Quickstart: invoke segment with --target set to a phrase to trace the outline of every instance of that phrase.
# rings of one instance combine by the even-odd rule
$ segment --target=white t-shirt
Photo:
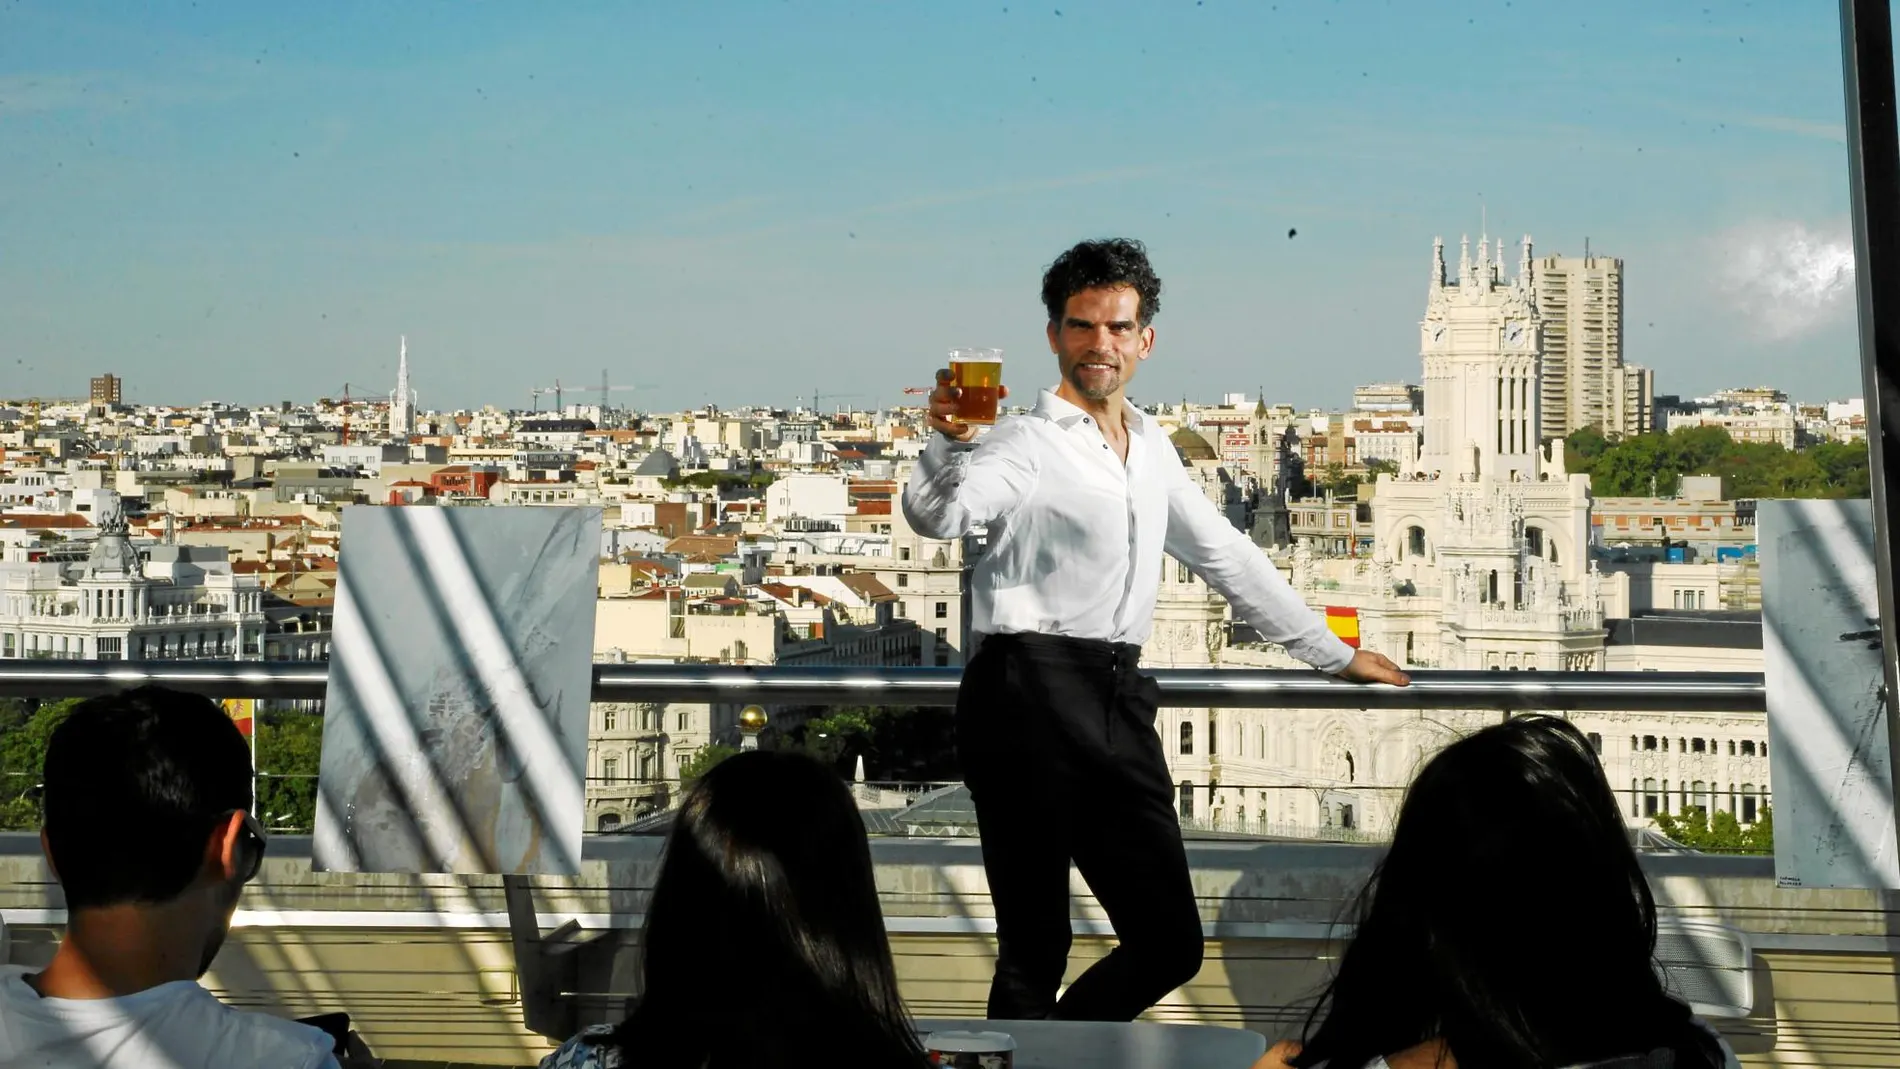
[[[119,998],[75,999],[41,997],[23,978],[32,970],[23,966],[0,966],[0,1069],[337,1069],[332,1038],[321,1030],[292,1021],[228,1007],[194,981],[174,981]]]

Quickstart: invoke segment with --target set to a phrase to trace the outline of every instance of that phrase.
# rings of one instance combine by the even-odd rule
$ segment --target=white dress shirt
[[[911,527],[930,538],[956,539],[985,524],[991,545],[972,573],[972,629],[983,634],[1030,632],[1139,644],[1150,636],[1164,549],[1219,592],[1255,630],[1322,672],[1337,673],[1355,654],[1293,590],[1261,550],[1231,524],[1189,479],[1173,445],[1131,403],[1126,407],[1127,461],[1119,459],[1089,415],[1045,389],[1030,414],[1002,419],[976,443],[956,443],[933,431],[901,501]]]

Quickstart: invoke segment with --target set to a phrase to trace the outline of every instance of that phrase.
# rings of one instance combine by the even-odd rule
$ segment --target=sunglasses
[[[268,846],[268,838],[262,826],[253,814],[245,810],[233,810],[226,813],[227,817],[233,812],[242,814],[240,870],[240,883],[250,883],[260,871]]]

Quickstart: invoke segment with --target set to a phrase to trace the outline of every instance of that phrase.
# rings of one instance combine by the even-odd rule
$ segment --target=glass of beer
[[[1002,350],[992,349],[953,349],[949,356],[949,369],[952,375],[951,385],[958,389],[956,420],[967,424],[994,424],[997,418],[1001,386]]]

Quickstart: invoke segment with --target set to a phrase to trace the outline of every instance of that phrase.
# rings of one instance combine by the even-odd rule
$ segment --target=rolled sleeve
[[[1176,459],[1168,490],[1168,523],[1164,549],[1229,600],[1236,613],[1268,640],[1281,644],[1292,656],[1320,671],[1333,675],[1348,667],[1356,651],[1331,632],[1323,617],[1305,603],[1263,552],[1225,518],[1184,473]]]
[[[975,443],[957,443],[934,431],[902,493],[902,509],[909,525],[927,538],[952,539],[968,534],[971,529],[1004,516],[1028,495],[1036,480],[1035,458],[1027,430],[1017,419],[996,426]]]

